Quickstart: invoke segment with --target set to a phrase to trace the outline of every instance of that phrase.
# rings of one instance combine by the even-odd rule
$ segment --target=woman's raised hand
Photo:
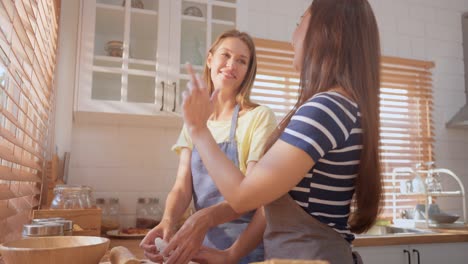
[[[187,89],[183,93],[183,105],[182,105],[184,121],[190,133],[193,133],[202,128],[206,128],[206,123],[213,111],[214,107],[214,101],[217,97],[217,90],[215,90],[211,96],[208,88],[206,84],[199,75],[194,73],[191,65],[187,62],[186,66],[191,78],[190,82],[187,85]]]

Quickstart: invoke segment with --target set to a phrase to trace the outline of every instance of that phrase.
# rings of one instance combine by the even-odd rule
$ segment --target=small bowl
[[[203,13],[202,13],[201,9],[195,6],[190,6],[186,8],[185,9],[183,13],[185,15],[197,17],[203,17]]]
[[[106,252],[108,248],[110,241],[106,238],[87,236],[55,236],[51,237],[35,237],[22,239],[5,243],[0,246],[0,252],[6,264],[19,264],[23,263],[46,264],[98,264]]]
[[[443,213],[438,213],[434,214],[431,214],[428,218],[434,222],[442,224],[448,224],[453,223],[457,220],[458,220],[460,216],[459,215]]]
[[[108,56],[117,57],[122,57],[123,51],[123,42],[121,41],[111,40],[113,41],[108,41],[105,46],[105,51],[106,51]]]

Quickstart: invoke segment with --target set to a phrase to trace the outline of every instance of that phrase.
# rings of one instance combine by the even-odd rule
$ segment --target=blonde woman
[[[197,148],[193,146],[192,139],[185,125],[173,149],[181,156],[176,182],[167,199],[165,212],[161,224],[155,227],[144,239],[141,244],[147,257],[154,261],[162,261],[162,255],[154,247],[154,239],[159,236],[169,243],[168,247],[178,247],[164,263],[186,263],[192,259],[205,263],[248,263],[264,260],[262,237],[266,225],[262,208],[238,214],[226,203],[208,174],[204,165],[206,161],[201,157]],[[205,123],[216,144],[227,158],[229,163],[244,173],[249,173],[263,153],[266,140],[276,126],[274,115],[270,109],[251,102],[249,98],[256,72],[256,54],[252,39],[248,34],[233,30],[224,33],[215,41],[209,51],[204,70],[204,79],[208,85],[209,94],[216,91],[217,103],[213,105],[213,111]],[[174,228],[193,197],[196,211],[175,235]]]

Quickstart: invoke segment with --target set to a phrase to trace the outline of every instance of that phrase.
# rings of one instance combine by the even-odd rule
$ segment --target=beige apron
[[[264,235],[265,259],[270,259],[274,258],[285,259],[325,260],[332,264],[347,264],[362,263],[355,258],[360,260],[359,256],[353,256],[350,244],[334,230],[319,221],[310,215],[304,210],[293,200],[288,193],[265,207],[265,213],[267,221],[267,226]]]

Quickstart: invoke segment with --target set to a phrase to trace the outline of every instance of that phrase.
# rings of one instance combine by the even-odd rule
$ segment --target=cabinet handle
[[[409,251],[405,249],[403,250],[404,254],[407,254],[408,260],[408,264],[411,264],[411,256]]]
[[[417,263],[420,264],[420,252],[418,250],[414,249],[412,250],[413,254],[416,253],[417,255]]]
[[[173,82],[174,92],[174,98],[172,112],[175,112],[176,108],[176,104],[177,92],[177,83],[175,82]]]
[[[164,98],[165,90],[165,85],[164,81],[161,81],[162,91],[162,102],[161,106],[160,111],[163,111],[164,107],[164,100],[165,102]]]

